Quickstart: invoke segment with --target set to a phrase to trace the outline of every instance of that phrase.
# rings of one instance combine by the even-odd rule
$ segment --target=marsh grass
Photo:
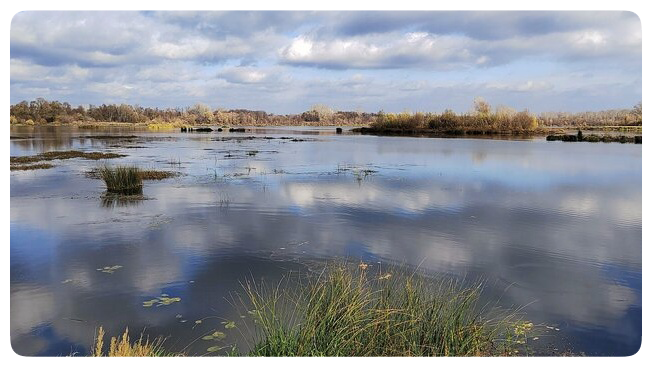
[[[31,170],[48,169],[54,167],[54,165],[47,163],[39,163],[41,164],[23,165],[10,165],[10,169],[11,171],[20,170],[22,171],[27,170]]]
[[[305,282],[286,280],[275,286],[246,282],[244,286],[246,298],[241,304],[251,308],[248,312],[254,318],[256,339],[249,354],[255,356],[469,356],[510,355],[515,339],[514,333],[515,315],[502,313],[489,319],[486,309],[477,304],[482,286],[465,287],[453,280],[435,280],[420,275],[403,273],[398,269],[382,272],[372,271],[366,263],[358,266],[335,265],[328,268],[316,277]]]
[[[160,170],[148,169],[142,169],[138,168],[138,174],[142,180],[161,180],[165,179],[179,176],[178,172]],[[102,169],[100,168],[96,168],[86,172],[86,176],[90,178],[100,179],[104,177],[101,175]]]
[[[132,166],[119,166],[113,167],[105,166],[99,169],[99,174],[106,184],[107,192],[111,193],[127,195],[134,195],[142,193],[142,186],[143,186],[139,168]]]
[[[148,170],[139,170],[139,174],[142,180],[161,180],[178,176],[179,175],[177,172],[165,171],[146,169]]]
[[[405,112],[396,114],[390,113],[379,113],[375,120],[371,125],[371,129],[381,131],[385,130],[408,131],[425,131],[452,134],[486,134],[509,133],[526,133],[540,130],[537,118],[526,110],[519,112],[511,110],[500,109],[493,112],[486,110],[480,112],[464,114],[457,114],[450,110],[439,113],[411,113]]]
[[[114,153],[90,152],[85,152],[72,150],[70,151],[54,151],[42,153],[32,156],[18,156],[10,157],[10,164],[27,164],[45,161],[69,159],[76,158],[95,160],[125,157],[126,155]]]
[[[93,343],[94,347],[91,355],[95,357],[146,357],[169,356],[174,356],[172,354],[165,352],[162,346],[164,340],[160,337],[150,341],[147,337],[145,340],[143,334],[134,342],[130,341],[128,328],[126,328],[123,334],[117,337],[111,337],[108,348],[104,348],[104,339],[105,333],[103,327],[100,327]]]

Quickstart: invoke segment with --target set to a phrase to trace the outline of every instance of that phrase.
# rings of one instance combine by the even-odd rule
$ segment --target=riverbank
[[[457,137],[476,138],[482,137],[487,138],[511,138],[515,137],[519,138],[546,137],[546,141],[583,142],[603,142],[608,143],[613,142],[642,144],[642,135],[618,135],[610,134],[609,132],[619,131],[613,127],[603,130],[598,127],[590,127],[586,130],[595,131],[603,131],[607,134],[583,134],[581,130],[556,127],[545,127],[529,130],[457,129],[427,129],[423,128],[417,129],[384,128],[372,127],[351,128],[351,132],[367,135],[392,136],[407,136],[420,137],[443,138]],[[623,132],[642,133],[642,129],[624,129]]]

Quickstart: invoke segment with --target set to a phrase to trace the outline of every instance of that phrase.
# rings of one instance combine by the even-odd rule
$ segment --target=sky
[[[337,110],[376,112],[425,111],[440,112],[448,108],[462,113],[471,109],[474,97],[483,97],[493,106],[503,105],[535,112],[600,110],[631,107],[642,99],[642,37],[639,16],[630,12],[431,12],[427,11],[359,12],[99,12],[20,12],[13,17],[10,34],[10,103],[39,98],[69,102],[73,105],[123,103],[154,107],[186,107],[200,102],[215,108],[243,108],[280,114],[300,113],[319,103]]]

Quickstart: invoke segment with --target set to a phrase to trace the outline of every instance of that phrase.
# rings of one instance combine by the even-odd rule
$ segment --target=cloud
[[[218,77],[223,79],[231,83],[244,84],[257,84],[262,83],[268,80],[271,74],[267,71],[252,67],[235,67],[225,69],[218,73]]]
[[[523,83],[510,84],[506,83],[490,83],[486,85],[486,88],[491,89],[496,89],[505,91],[516,92],[523,92],[544,91],[549,90],[553,88],[552,84],[546,81],[535,81],[529,80]]]
[[[498,104],[511,104],[534,111],[599,109],[629,107],[640,100],[642,86],[641,25],[637,15],[626,12],[228,12],[20,12],[13,18],[11,29],[11,103],[40,98],[67,100],[74,104],[128,103],[164,107],[178,107],[199,102],[231,108],[265,109],[275,113],[297,113],[316,102],[369,110],[440,110],[448,107],[465,110],[474,96],[482,95]]]
[[[416,66],[435,68],[444,68],[456,63],[465,62],[472,64],[480,60],[481,55],[473,55],[466,46],[469,40],[464,37],[454,36],[442,36],[421,32],[407,32],[409,33],[377,35],[337,39],[327,41],[310,38],[303,35],[295,38],[290,45],[281,50],[280,55],[281,61],[288,64],[344,69],[348,68],[363,69],[386,68],[408,68]]]

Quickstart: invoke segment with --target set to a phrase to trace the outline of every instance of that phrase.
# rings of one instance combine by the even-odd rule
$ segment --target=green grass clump
[[[119,166],[113,167],[105,166],[99,169],[100,177],[104,180],[108,192],[127,195],[132,195],[142,193],[142,177],[138,168],[134,166]]]
[[[382,272],[367,271],[367,264],[354,268],[344,265],[330,267],[315,279],[288,287],[282,285],[267,287],[249,282],[244,285],[249,303],[242,303],[254,309],[249,311],[254,318],[257,329],[257,337],[250,352],[254,356],[476,356],[509,354],[510,348],[498,340],[509,340],[504,336],[510,333],[514,324],[509,322],[509,316],[489,319],[478,306],[480,286],[466,288],[454,281],[433,280],[419,275],[406,275],[398,271]]]

